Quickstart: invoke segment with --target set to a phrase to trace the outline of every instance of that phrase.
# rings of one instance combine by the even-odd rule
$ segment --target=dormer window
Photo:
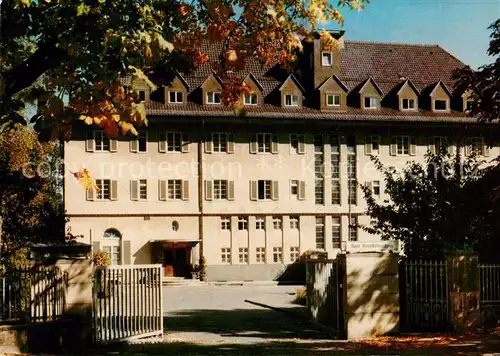
[[[218,92],[208,92],[207,95],[207,104],[219,104],[221,103],[220,98],[220,93]]]
[[[376,109],[378,106],[378,99],[375,97],[365,97],[364,100],[364,108],[367,109]]]
[[[403,98],[401,102],[401,106],[402,110],[413,110],[416,108],[415,103],[415,99],[413,99]]]
[[[448,101],[446,100],[435,99],[434,102],[434,111],[447,111],[448,109]]]
[[[341,102],[340,99],[341,99],[339,94],[327,94],[326,97],[327,106],[330,107],[339,107]]]
[[[183,103],[183,93],[179,91],[170,91],[169,94],[169,103]]]
[[[465,103],[465,112],[471,112],[472,110],[473,105],[473,101],[471,100],[467,100]]]
[[[248,94],[244,94],[244,105],[257,105],[258,103],[258,97],[256,93],[246,93]]]
[[[292,94],[285,94],[285,106],[296,107],[298,106],[299,98],[298,100],[298,95]]]
[[[322,66],[332,66],[333,64],[333,56],[331,52],[322,52]]]
[[[142,102],[146,101],[146,91],[144,90],[138,90],[138,96],[140,101]]]

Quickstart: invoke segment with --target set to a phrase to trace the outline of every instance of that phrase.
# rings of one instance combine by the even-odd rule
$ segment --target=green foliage
[[[23,247],[14,251],[9,257],[6,262],[6,268],[9,270],[22,270],[27,268],[30,264],[29,256],[30,250],[28,247]]]
[[[477,116],[482,121],[491,121],[500,119],[500,18],[489,27],[492,31],[490,45],[488,51],[489,55],[496,58],[493,63],[483,66],[476,71],[469,67],[458,70],[453,76],[457,81],[455,86],[459,92],[470,91],[471,93],[472,105],[471,116]]]
[[[111,258],[110,254],[104,251],[95,251],[92,256],[92,260],[95,267],[101,267],[110,266],[111,264]]]
[[[203,281],[205,280],[206,274],[206,258],[203,256],[201,256],[199,262],[198,275],[200,280]]]
[[[489,223],[491,206],[489,200],[480,198],[487,196],[489,188],[478,188],[478,183],[492,168],[481,168],[482,162],[473,157],[463,159],[460,155],[452,156],[444,151],[436,155],[428,153],[425,164],[410,162],[400,171],[390,167],[385,167],[377,158],[372,157],[378,170],[382,173],[387,200],[379,201],[366,186],[362,187],[368,208],[367,212],[375,221],[374,225],[362,226],[364,230],[381,236],[383,240],[396,239],[404,243],[405,255],[417,258],[442,258],[445,253],[466,250],[486,253],[491,246],[491,238],[494,234]]]

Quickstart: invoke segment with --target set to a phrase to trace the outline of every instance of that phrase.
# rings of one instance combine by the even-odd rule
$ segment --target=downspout
[[[204,242],[203,233],[204,229],[203,198],[203,147],[206,135],[205,132],[205,121],[203,117],[201,120],[201,132],[202,136],[198,142],[198,205],[199,214],[198,218],[199,220],[198,224],[199,228],[199,263],[201,266],[201,261],[204,254]]]

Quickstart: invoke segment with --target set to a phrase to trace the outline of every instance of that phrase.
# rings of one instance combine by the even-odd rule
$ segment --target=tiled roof
[[[421,45],[351,41],[345,41],[345,46],[341,51],[340,79],[350,92],[361,86],[369,77],[374,80],[385,96],[401,84],[407,77],[423,96],[440,81],[449,88],[453,89],[452,72],[466,65],[438,45]],[[307,99],[303,108],[285,108],[266,99],[263,106],[245,108],[245,115],[249,117],[262,118],[290,118],[348,120],[374,120],[456,122],[474,122],[475,118],[469,118],[462,112],[437,113],[422,109],[411,112],[403,112],[386,106],[376,110],[365,110],[349,106],[344,112],[320,110],[316,107],[308,106]],[[191,99],[196,91],[213,71],[210,62],[199,66],[194,72],[183,75],[189,86],[190,100],[187,104],[176,105],[153,102],[146,103],[146,107],[148,115],[179,116],[233,117],[237,115],[232,109],[219,105],[202,105]],[[277,90],[290,73],[264,66],[256,60],[248,59],[244,70],[232,74],[244,78],[251,73],[262,86],[264,98]],[[220,52],[220,44],[207,42],[202,47],[213,61]],[[305,98],[312,97],[314,93],[306,92]]]

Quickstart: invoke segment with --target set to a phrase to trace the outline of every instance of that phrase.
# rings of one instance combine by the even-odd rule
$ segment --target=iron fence
[[[94,339],[96,343],[103,344],[163,334],[162,265],[125,265],[123,266],[99,267],[94,270],[93,293],[93,307]]]
[[[30,322],[42,322],[56,320],[64,314],[66,303],[65,296],[66,298],[67,275],[55,266],[32,266],[21,269],[7,271],[4,275],[0,277],[0,321],[5,322],[19,321]]]
[[[478,265],[479,275],[480,301],[480,305],[483,307],[500,307],[500,265],[484,264]]]

